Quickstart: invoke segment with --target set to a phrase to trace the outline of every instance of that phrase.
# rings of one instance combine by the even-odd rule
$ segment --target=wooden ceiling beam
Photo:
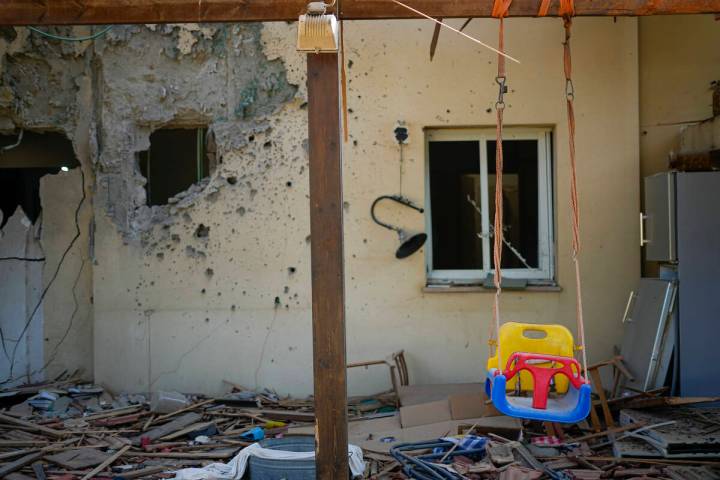
[[[294,21],[304,10],[309,0],[60,0],[5,0],[0,3],[0,25],[55,25],[163,23],[226,22],[259,21]],[[581,16],[639,16],[643,15],[720,13],[720,0],[575,0],[576,15]],[[493,0],[406,0],[407,4],[434,17],[451,18],[489,17],[492,9]],[[418,18],[415,14],[387,0],[345,0],[340,10],[340,17],[348,20],[401,19]],[[509,16],[536,16],[540,0],[514,0],[509,11]],[[550,16],[557,16],[557,5],[555,0],[550,10]]]

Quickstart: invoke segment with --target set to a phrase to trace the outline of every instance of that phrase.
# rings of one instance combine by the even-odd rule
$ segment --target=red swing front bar
[[[574,388],[578,389],[588,381],[580,375],[581,369],[579,362],[573,358],[564,357],[537,353],[515,352],[508,359],[505,372],[496,371],[496,375],[502,373],[506,376],[508,382],[521,371],[526,370],[532,375],[534,384],[532,407],[538,409],[546,409],[550,387],[550,382],[555,375],[562,374],[566,376]],[[539,362],[561,365],[558,367],[547,367],[532,363]]]

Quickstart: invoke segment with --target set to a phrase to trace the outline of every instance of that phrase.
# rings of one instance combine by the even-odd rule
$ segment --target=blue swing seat
[[[583,376],[580,364],[573,358],[574,344],[572,335],[566,327],[559,325],[540,325],[509,322],[500,327],[498,339],[499,350],[488,360],[487,371],[486,392],[496,408],[505,415],[534,420],[564,423],[575,423],[587,418],[591,407],[591,387]],[[551,386],[555,391],[555,396],[550,396]],[[520,390],[519,395],[512,395],[516,390]],[[498,356],[500,351],[504,353],[503,357]]]
[[[507,385],[506,376],[500,373],[496,373],[498,369],[491,369],[488,373],[486,381],[486,393],[497,410],[508,416],[532,420],[562,423],[576,423],[582,421],[589,415],[591,406],[591,386],[586,383],[582,384],[579,389],[570,384],[566,394],[560,397],[547,399],[547,407],[544,409],[532,408],[533,397],[524,397],[508,396],[506,391]]]

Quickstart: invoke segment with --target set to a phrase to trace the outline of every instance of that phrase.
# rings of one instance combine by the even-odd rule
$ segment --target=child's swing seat
[[[498,369],[499,361],[497,355],[489,359],[486,383],[486,392],[496,408],[502,413],[509,416],[533,420],[566,423],[575,423],[587,418],[591,407],[591,388],[586,379],[582,377],[580,364],[572,357],[574,343],[570,332],[565,327],[557,325],[540,325],[509,323],[501,327],[499,339],[502,355],[509,354],[504,372]],[[507,390],[513,391],[517,388],[521,391],[532,392],[532,397],[525,397],[508,395]],[[549,399],[550,385],[554,381],[558,397]],[[528,335],[529,331],[544,334],[544,338],[534,338]]]

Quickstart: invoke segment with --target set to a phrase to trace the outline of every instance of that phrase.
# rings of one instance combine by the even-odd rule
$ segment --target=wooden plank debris
[[[135,24],[267,21],[296,21],[299,15],[306,11],[308,0],[244,0],[240,2],[231,0],[154,0],[150,3],[146,0],[55,0],[49,1],[27,0],[0,1],[0,25]],[[574,7],[576,16],[628,16],[678,14],[720,13],[720,0],[574,0]],[[450,1],[428,0],[406,0],[407,4],[433,17],[456,18],[491,17],[493,2],[489,0],[456,0]],[[391,19],[417,18],[413,13],[387,0],[364,0],[341,3],[339,17],[348,20]],[[542,0],[524,0],[511,3],[508,15],[513,16],[535,17]],[[556,2],[552,2],[548,16],[557,16],[558,12]]]
[[[164,472],[165,471],[174,469],[174,467],[162,466],[153,466],[145,468],[131,471],[123,472],[121,477],[125,480],[133,480],[139,478],[147,477],[153,475]]]
[[[311,423],[315,421],[315,412],[302,412],[287,410],[262,410],[257,413],[268,419],[274,420],[285,421],[307,422]]]
[[[196,410],[199,408],[212,403],[215,402],[215,399],[209,399],[190,405],[189,406],[170,413],[159,416],[152,421],[152,423],[157,423],[161,422],[165,420],[186,412]]]
[[[32,468],[33,472],[35,475],[36,480],[45,480],[47,479],[42,462],[36,462],[32,464]]]
[[[199,421],[202,417],[201,415],[195,412],[189,412],[165,424],[158,427],[142,433],[132,438],[131,443],[136,446],[139,446],[144,438],[151,442],[171,434]]]
[[[431,440],[451,434],[485,436],[491,439],[486,456],[475,458],[457,456],[458,447],[439,456],[466,478],[506,479],[518,474],[525,478],[564,478],[591,479],[604,478],[658,480],[701,480],[720,479],[720,409],[705,405],[689,409],[684,403],[718,399],[661,397],[661,391],[608,399],[613,415],[621,406],[637,402],[654,408],[621,410],[620,421],[633,422],[593,433],[588,421],[573,425],[533,422],[517,423],[517,430],[506,434],[506,417],[491,417],[402,429],[397,415],[379,418],[379,411],[365,408],[371,403],[382,409],[394,408],[392,403],[377,401],[380,396],[350,400],[350,411],[360,412],[353,418],[353,443],[363,447],[368,479],[386,480],[399,477],[403,466],[386,453],[392,446],[411,441]],[[257,408],[195,399],[192,408],[159,421],[143,433],[142,429],[154,415],[147,402],[127,407],[108,408],[110,403],[124,405],[108,397],[103,411],[97,411],[98,402],[88,402],[89,410],[62,420],[31,411],[26,418],[10,417],[27,422],[22,425],[0,422],[0,474],[11,480],[28,480],[29,474],[38,479],[120,476],[128,480],[163,477],[163,473],[185,467],[196,467],[211,462],[226,462],[251,443],[240,439],[241,434],[259,426],[269,438],[276,432],[291,435],[315,433],[315,399],[284,399],[264,391]],[[218,432],[201,443],[187,442],[186,433],[214,424]],[[293,427],[288,433],[267,423],[279,419]],[[131,441],[148,434],[152,435],[139,448],[132,446]],[[640,434],[658,443],[658,448],[639,448],[651,444],[638,439]],[[38,426],[62,432],[62,437],[39,431]],[[674,458],[687,452],[697,458]],[[387,436],[389,443],[380,442]]]
[[[0,413],[0,422],[3,422],[15,425],[29,429],[33,431],[37,431],[57,438],[61,438],[67,435],[67,432],[60,431],[40,425],[34,423],[19,419]]]
[[[126,452],[132,447],[130,445],[126,445],[126,446],[116,452],[102,463],[96,467],[90,472],[81,478],[81,480],[88,480],[92,478],[96,475],[104,470],[118,459]]]
[[[40,459],[44,456],[44,452],[40,451],[31,453],[9,463],[0,466],[0,478],[4,478],[8,475],[21,469],[26,466],[31,464],[36,461]]]
[[[204,452],[129,452],[124,456],[135,457],[162,458],[184,459],[203,460],[208,460],[232,458],[237,452],[239,448],[232,448],[230,449],[221,449]]]
[[[80,470],[85,468],[97,466],[107,460],[110,455],[95,448],[79,448],[58,453],[46,456],[45,459],[69,469],[76,470]]]
[[[173,440],[178,438],[182,438],[192,432],[206,429],[215,424],[215,422],[209,421],[207,422],[201,422],[192,424],[180,430],[165,436],[161,437],[162,440],[167,441]]]

